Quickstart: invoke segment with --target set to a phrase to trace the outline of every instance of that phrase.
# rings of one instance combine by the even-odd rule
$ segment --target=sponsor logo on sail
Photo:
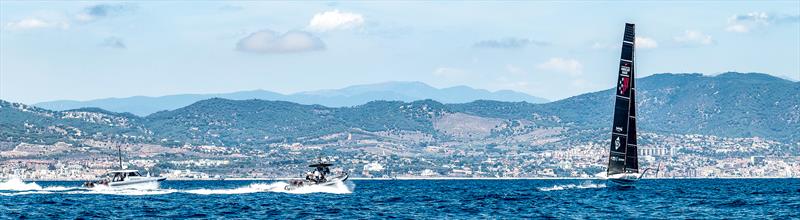
[[[615,126],[615,131],[618,132],[622,132],[622,127],[617,126],[616,128]]]
[[[619,137],[615,137],[614,140],[614,145],[616,150],[619,151],[621,146],[620,139]]]
[[[624,65],[620,67],[621,75],[623,76],[627,76],[625,77],[629,76],[630,68],[627,63],[625,64]]]
[[[628,77],[622,77],[619,82],[618,87],[619,88],[618,92],[620,95],[624,95],[626,94],[629,87],[630,78]]]

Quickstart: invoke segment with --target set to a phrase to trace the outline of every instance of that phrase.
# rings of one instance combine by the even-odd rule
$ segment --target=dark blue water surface
[[[166,181],[161,184],[161,189],[138,192],[113,193],[101,193],[69,187],[79,186],[80,182],[37,182],[39,189],[0,190],[0,216],[7,218],[190,218],[265,218],[272,219],[303,218],[340,219],[369,218],[455,219],[538,218],[548,217],[561,218],[723,218],[800,218],[800,179],[704,179],[700,180],[642,180],[634,189],[618,189],[603,181],[571,180],[418,180],[352,181],[353,192],[349,194],[315,193],[303,194],[263,191],[258,186],[268,185],[271,181]]]

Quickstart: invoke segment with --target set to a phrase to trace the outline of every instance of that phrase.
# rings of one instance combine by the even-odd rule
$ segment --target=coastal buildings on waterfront
[[[160,153],[152,151],[163,147],[126,145],[139,151],[128,153],[125,165],[173,179],[268,178],[296,177],[309,160],[324,159],[337,163],[337,169],[365,178],[476,177],[487,178],[593,178],[595,174],[603,172],[607,158],[607,141],[586,141],[567,146],[555,144],[532,146],[478,142],[468,143],[446,143],[421,147],[410,147],[400,143],[377,140],[350,140],[323,144],[308,144],[298,143],[276,144],[259,149],[243,149],[232,147],[210,146],[182,146]],[[758,138],[727,138],[697,135],[658,135],[645,133],[643,138],[650,143],[639,148],[641,168],[661,166],[657,178],[720,178],[743,177],[800,177],[800,156],[796,150],[797,146]],[[0,152],[0,178],[6,178],[19,169],[25,179],[48,180],[79,180],[92,179],[118,167],[117,159],[112,153],[113,143],[93,143],[79,148],[62,143],[43,145],[20,144],[11,150]]]

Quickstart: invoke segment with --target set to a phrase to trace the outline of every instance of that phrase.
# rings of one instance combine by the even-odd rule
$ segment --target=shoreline
[[[573,177],[415,177],[379,178],[353,177],[349,180],[368,181],[372,180],[379,181],[398,180],[402,181],[411,180],[453,180],[457,181],[462,180],[596,180],[601,181],[607,179],[601,178]],[[299,178],[281,177],[276,178],[225,178],[221,179],[211,178],[206,179],[188,178],[169,178],[164,181],[284,181]],[[782,177],[777,177],[681,177],[659,178],[642,178],[646,180],[684,180],[721,179],[798,179],[799,177]],[[83,181],[90,181],[92,180],[72,179],[23,179],[23,181],[30,182],[55,182],[62,181],[66,182]]]

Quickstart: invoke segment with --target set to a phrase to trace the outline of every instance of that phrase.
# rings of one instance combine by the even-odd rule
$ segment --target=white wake
[[[4,181],[0,182],[0,191],[11,191],[9,192],[0,192],[0,196],[28,195],[29,194],[50,194],[56,192],[60,192],[78,189],[78,187],[66,187],[60,186],[42,187],[34,182],[27,183],[20,178],[16,176],[12,176],[11,178]]]
[[[557,191],[561,190],[580,189],[601,188],[603,188],[607,186],[604,184],[597,184],[590,182],[586,181],[588,182],[584,182],[581,184],[567,184],[557,185],[549,187],[541,187],[537,188],[538,190],[543,191]]]
[[[262,183],[254,183],[247,186],[231,189],[200,189],[181,191],[186,193],[206,195],[219,194],[241,194],[265,192],[274,192],[296,194],[323,193],[340,194],[350,194],[355,186],[352,182],[345,183],[341,182],[338,182],[334,185],[327,186],[315,185],[302,187],[292,190],[286,190],[287,182],[275,182],[270,184]]]
[[[25,183],[21,178],[14,176],[11,177],[11,178],[3,182],[0,182],[0,190],[9,191],[25,191],[38,190],[42,190],[42,187],[35,183]]]
[[[160,189],[160,182],[148,182],[146,183],[142,183],[129,185],[122,187],[111,187],[103,185],[97,185],[92,188],[79,188],[80,190],[65,192],[63,193],[67,194],[94,194],[117,195],[129,195],[133,196],[142,195],[160,195],[173,193],[178,191],[171,189]]]
[[[345,183],[341,182],[328,186],[321,186],[315,185],[302,187],[292,190],[284,189],[289,184],[285,182],[259,183],[254,183],[236,188],[226,189],[209,189],[205,188],[197,189],[162,189],[157,181],[151,184],[137,184],[130,188],[117,188],[100,185],[93,188],[53,186],[54,187],[42,187],[35,183],[26,183],[19,179],[11,179],[7,181],[0,183],[0,191],[13,191],[11,192],[0,192],[0,196],[10,196],[36,194],[51,194],[55,193],[64,194],[91,194],[114,195],[132,196],[155,195],[162,195],[176,193],[183,193],[203,195],[238,194],[261,193],[279,193],[302,194],[318,193],[347,194],[352,193],[355,186],[352,182]]]
[[[272,191],[276,188],[282,188],[286,185],[282,182],[278,182],[276,183],[267,184],[263,183],[254,183],[247,186],[231,189],[202,189],[186,190],[182,192],[188,193],[204,195],[223,194],[243,194],[264,192],[268,192]]]

